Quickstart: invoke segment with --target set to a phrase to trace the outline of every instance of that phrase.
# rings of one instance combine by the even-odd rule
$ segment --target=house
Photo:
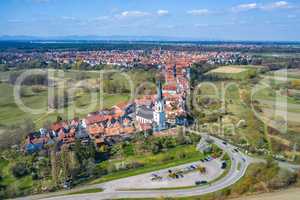
[[[163,88],[163,93],[167,93],[171,95],[175,95],[177,92],[177,85],[175,84],[166,84],[168,85],[164,85]]]

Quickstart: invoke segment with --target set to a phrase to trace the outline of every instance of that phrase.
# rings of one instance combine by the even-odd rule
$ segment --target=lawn
[[[12,173],[11,171],[11,167],[15,164],[14,162],[10,162],[2,158],[0,158],[0,169],[2,173],[4,179],[0,180],[0,185],[2,185],[8,187],[17,188],[17,189],[19,192],[18,196],[19,195],[23,192],[25,193],[28,191],[30,191],[33,185],[33,181],[31,175],[26,176],[19,179],[15,178]]]
[[[79,191],[67,193],[66,195],[74,195],[83,194],[96,193],[104,191],[102,190],[104,189],[97,188],[93,188],[91,189],[79,190]]]

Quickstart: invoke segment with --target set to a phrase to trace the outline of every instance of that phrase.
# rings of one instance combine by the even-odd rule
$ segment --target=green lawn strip
[[[73,192],[71,192],[64,195],[72,195],[83,194],[96,193],[101,192],[104,190],[100,188],[92,188],[90,189],[86,189]]]
[[[128,160],[132,160],[145,163],[144,164],[144,166],[136,169],[131,169],[122,171],[114,172],[110,174],[104,176],[91,182],[91,184],[97,184],[113,180],[127,177],[141,174],[158,170],[177,166],[179,165],[188,163],[198,161],[202,158],[203,158],[203,154],[197,151],[194,145],[190,145],[188,146],[180,146],[176,148],[172,149],[167,152],[158,154],[157,155],[147,156],[132,157]],[[173,160],[171,160],[163,162],[160,159],[164,156],[170,156],[175,155],[180,152],[185,150],[188,153],[185,158],[176,158]]]

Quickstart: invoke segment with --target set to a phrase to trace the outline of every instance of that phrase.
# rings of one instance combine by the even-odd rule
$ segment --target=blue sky
[[[248,40],[300,40],[300,4],[299,0],[287,0],[289,1],[271,0],[0,0],[0,35],[60,36],[73,35],[93,35],[108,36],[113,35],[136,36],[168,36],[201,39]]]

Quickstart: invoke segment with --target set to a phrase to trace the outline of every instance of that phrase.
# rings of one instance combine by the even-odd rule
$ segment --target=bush
[[[15,177],[18,178],[23,177],[29,174],[30,173],[30,169],[28,167],[25,163],[16,163],[12,168],[12,172]]]
[[[280,170],[278,174],[270,181],[269,186],[272,189],[278,189],[286,187],[291,185],[295,183],[296,183],[297,179],[297,174],[295,173],[293,173],[287,170]]]

